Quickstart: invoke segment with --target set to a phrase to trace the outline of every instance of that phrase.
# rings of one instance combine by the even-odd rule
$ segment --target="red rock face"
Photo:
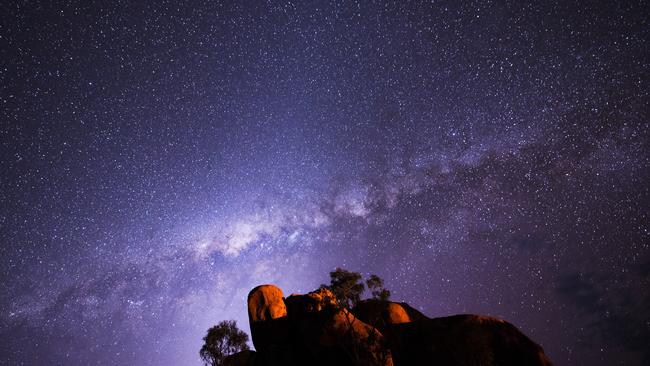
[[[399,303],[387,301],[367,300],[359,302],[352,312],[361,320],[375,327],[381,331],[385,331],[386,327],[392,324],[399,324],[428,319],[425,315],[405,303]]]
[[[293,294],[284,300],[285,301],[289,310],[292,314],[312,313],[321,311],[330,308],[338,307],[338,303],[334,294],[329,289],[321,288],[304,295],[298,294]]]
[[[262,285],[255,288],[249,293],[248,300],[248,313],[250,322],[262,322],[283,317],[287,315],[287,310],[284,301],[284,296],[281,289],[273,285]]]
[[[289,333],[286,323],[287,311],[282,292],[279,288],[273,285],[262,285],[253,289],[248,296],[248,311],[252,340],[256,350],[263,351],[281,344],[285,343]]]

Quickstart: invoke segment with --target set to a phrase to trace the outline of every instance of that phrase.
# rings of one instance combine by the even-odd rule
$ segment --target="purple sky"
[[[556,365],[641,365],[650,363],[650,298],[648,66],[648,18],[639,1],[597,5],[445,2],[242,2],[239,6],[214,1],[145,3],[141,2],[14,2],[3,7],[0,32],[0,364],[15,365],[200,365],[198,351],[207,328],[221,320],[234,319],[248,332],[245,297],[255,284],[276,283],[288,294],[309,291],[328,280],[328,272],[338,266],[383,277],[395,300],[408,302],[431,317],[471,312],[503,317],[543,346]]]

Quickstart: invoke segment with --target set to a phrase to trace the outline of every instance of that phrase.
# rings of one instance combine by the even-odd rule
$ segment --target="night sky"
[[[501,2],[331,2],[320,1],[164,2],[16,1],[2,5],[0,36],[0,365],[200,365],[198,352],[207,329],[221,320],[234,319],[248,332],[245,298],[252,286],[274,282],[287,294],[314,290],[336,266],[383,277],[395,300],[406,301],[431,317],[462,313],[485,314],[505,318],[543,346],[556,365],[650,365],[650,166],[648,13],[639,0],[589,4]]]

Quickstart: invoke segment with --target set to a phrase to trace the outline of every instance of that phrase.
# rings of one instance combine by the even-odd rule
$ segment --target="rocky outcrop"
[[[308,313],[316,313],[326,309],[338,307],[338,303],[334,294],[328,289],[324,288],[320,288],[305,295],[299,294],[293,294],[287,298],[285,302],[289,312],[295,317]]]
[[[395,324],[408,323],[414,321],[424,320],[428,319],[425,315],[405,303],[401,303],[369,299],[358,303],[352,311],[360,320],[375,327],[383,333],[389,325]]]
[[[324,287],[313,292],[303,295],[291,295],[286,300],[292,332],[296,337],[294,341],[297,348],[302,349],[301,360],[307,364],[322,365],[351,365],[366,364],[388,366],[392,365],[390,354],[385,344],[381,333],[369,325],[359,320],[347,309],[340,307],[331,291]]]
[[[263,285],[252,290],[248,297],[249,315],[252,336],[257,352],[244,352],[228,357],[229,366],[295,366],[300,365],[377,366],[446,365],[479,366],[511,366],[518,365],[547,366],[551,365],[541,348],[509,323],[499,319],[474,315],[462,315],[430,319],[405,303],[370,300],[362,301],[351,311],[339,305],[334,295],[328,289],[322,288],[304,295],[292,295],[285,299],[280,289],[272,285]]]
[[[289,317],[294,330],[300,337],[305,347],[311,355],[320,360],[322,364],[335,365],[356,365],[361,363],[372,365],[393,366],[390,352],[386,346],[382,335],[378,330],[358,319],[349,310],[339,306],[333,293],[329,289],[322,288],[318,290],[305,295],[294,295],[287,298],[287,306],[289,310]]]
[[[412,322],[391,325],[386,332],[396,365],[405,366],[422,365],[424,360],[429,360],[431,364],[450,365],[488,365],[511,366],[527,365],[550,366],[551,362],[545,355],[542,348],[527,337],[511,324],[497,318],[473,315],[456,315],[451,317],[436,318]]]

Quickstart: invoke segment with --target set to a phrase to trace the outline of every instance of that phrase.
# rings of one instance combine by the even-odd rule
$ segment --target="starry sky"
[[[406,301],[431,317],[473,312],[506,318],[543,346],[556,365],[638,365],[650,363],[650,274],[648,72],[648,14],[640,1],[587,3],[559,2],[265,1],[237,2],[201,1],[16,1],[2,6],[0,37],[0,355],[1,365],[200,365],[198,352],[207,329],[221,320],[234,319],[248,332],[245,298],[255,284],[276,283],[288,293],[307,292],[328,281],[328,272],[338,266],[383,277],[395,300]]]

